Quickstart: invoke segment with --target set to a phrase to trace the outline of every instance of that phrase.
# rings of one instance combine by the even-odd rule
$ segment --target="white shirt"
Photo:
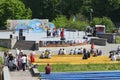
[[[26,63],[27,61],[27,57],[26,56],[22,56],[22,63]]]
[[[18,56],[20,52],[17,48],[16,51],[16,56]]]

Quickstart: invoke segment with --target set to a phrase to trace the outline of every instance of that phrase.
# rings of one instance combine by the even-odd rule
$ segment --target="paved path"
[[[71,49],[79,48],[83,47],[81,48],[87,48],[85,49],[90,50],[90,46],[92,45],[88,44],[86,45],[75,46],[65,47],[41,47],[40,46],[39,51],[33,51],[37,54],[40,54],[41,53],[47,49],[51,50],[53,54],[58,54],[58,52],[60,48],[64,48],[65,49],[67,53],[69,53]],[[109,51],[113,50],[117,50],[118,46],[120,46],[120,44],[108,44],[108,42],[106,46],[101,46],[95,45],[95,49],[102,50],[104,56],[105,55],[109,55]],[[32,50],[24,50],[24,53],[29,55],[29,54],[33,52]],[[11,50],[12,53],[15,54],[15,50]]]
[[[11,80],[39,80],[39,78],[37,77],[32,77],[32,76],[29,70],[24,71],[20,70],[21,71],[12,71],[10,72]]]

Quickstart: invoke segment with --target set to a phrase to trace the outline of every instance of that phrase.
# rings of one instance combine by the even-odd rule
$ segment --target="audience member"
[[[66,51],[63,47],[63,51],[62,54],[65,55],[66,53]]]
[[[88,58],[90,58],[90,52],[88,50],[87,53]]]
[[[31,53],[30,56],[30,61],[31,63],[35,62],[35,58],[33,53]]]
[[[4,53],[3,59],[4,57],[4,65],[7,66],[8,64],[8,56],[6,50]]]
[[[99,50],[98,54],[99,56],[102,55],[102,50]]]
[[[116,61],[116,57],[113,53],[111,56],[111,59],[112,61]]]
[[[16,48],[15,52],[17,58],[20,52],[18,48]]]
[[[63,51],[60,47],[59,53],[58,51],[58,55],[60,55],[64,52]]]
[[[78,54],[78,51],[76,47],[74,50],[74,55]]]
[[[78,50],[78,54],[82,54],[83,52],[82,48],[79,48]]]
[[[45,56],[44,57],[45,53],[43,51],[40,56],[40,57],[42,60]]]
[[[24,72],[25,70],[25,69],[27,61],[27,56],[26,58],[25,54],[23,54],[22,59],[22,68]]]
[[[46,64],[48,65],[45,67],[45,74],[50,74],[51,72],[51,68],[50,64]]]
[[[69,55],[73,55],[74,54],[74,50],[72,49],[71,48],[70,53]]]
[[[117,51],[120,51],[120,46],[118,46]]]

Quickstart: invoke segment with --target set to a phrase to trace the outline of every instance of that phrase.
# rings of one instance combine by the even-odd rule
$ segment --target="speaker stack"
[[[19,29],[19,36],[23,36],[23,29]]]
[[[19,40],[25,40],[25,36],[23,36],[23,29],[19,29]]]

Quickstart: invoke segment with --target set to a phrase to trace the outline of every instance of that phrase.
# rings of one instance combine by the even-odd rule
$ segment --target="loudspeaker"
[[[23,36],[23,29],[19,29],[19,36]]]
[[[19,36],[19,40],[25,40],[25,36]]]
[[[12,36],[14,35],[10,34],[10,39],[14,37]]]

